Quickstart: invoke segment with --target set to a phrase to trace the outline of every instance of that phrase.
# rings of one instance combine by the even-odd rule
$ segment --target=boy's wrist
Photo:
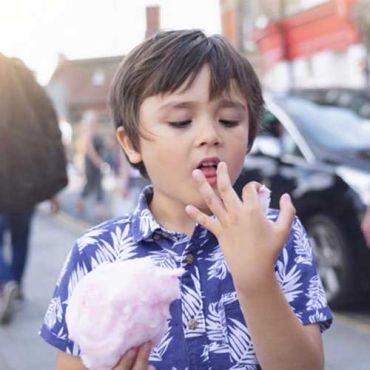
[[[235,289],[238,295],[239,299],[243,298],[247,298],[249,299],[256,295],[260,295],[262,292],[266,293],[275,290],[278,286],[279,290],[280,288],[273,268],[272,270],[256,271],[250,271],[249,278],[241,282],[234,280]]]

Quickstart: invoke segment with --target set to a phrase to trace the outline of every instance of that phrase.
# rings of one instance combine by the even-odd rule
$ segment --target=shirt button
[[[194,256],[191,254],[187,254],[184,259],[185,263],[189,265],[191,265],[194,261]]]
[[[196,330],[198,328],[199,324],[200,323],[196,320],[194,319],[190,319],[192,320],[189,320],[188,325],[188,329],[192,330]]]

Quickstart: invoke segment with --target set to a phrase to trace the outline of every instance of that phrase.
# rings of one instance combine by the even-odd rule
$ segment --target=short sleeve
[[[46,312],[42,326],[39,333],[42,338],[51,345],[62,351],[75,356],[79,355],[79,349],[75,343],[69,339],[68,329],[67,328],[65,318],[68,301],[75,287],[82,277],[88,273],[91,269],[90,262],[88,258],[81,252],[76,244],[71,250],[64,264],[53,295]]]
[[[276,275],[282,290],[294,312],[303,325],[319,323],[321,332],[330,327],[333,317],[330,309],[328,306],[325,292],[320,278],[317,272],[310,243],[306,231],[297,216],[293,223],[291,231],[288,240],[281,253],[276,263],[275,270]]]

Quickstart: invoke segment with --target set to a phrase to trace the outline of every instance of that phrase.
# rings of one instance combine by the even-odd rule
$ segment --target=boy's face
[[[232,183],[234,183],[241,171],[248,144],[248,131],[249,125],[247,103],[237,89],[233,87],[229,93],[209,101],[209,88],[210,74],[208,66],[204,66],[191,86],[186,90],[180,89],[173,93],[153,96],[144,100],[140,108],[139,117],[141,135],[139,151],[131,150],[124,144],[125,149],[131,162],[136,163],[143,161],[154,188],[154,201],[160,200],[169,207],[174,202],[184,205],[191,204],[201,209],[206,210],[205,204],[198,192],[196,184],[192,177],[192,171],[197,168],[201,168],[211,186],[216,187],[216,166],[219,161],[226,162]],[[121,142],[126,142],[121,138]]]

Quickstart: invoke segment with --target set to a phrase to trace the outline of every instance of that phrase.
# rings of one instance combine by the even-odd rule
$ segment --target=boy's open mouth
[[[199,164],[197,168],[201,170],[207,180],[207,182],[211,185],[213,185],[217,183],[217,166],[220,161],[220,159],[216,157],[211,157],[213,158],[206,158],[202,160]]]

